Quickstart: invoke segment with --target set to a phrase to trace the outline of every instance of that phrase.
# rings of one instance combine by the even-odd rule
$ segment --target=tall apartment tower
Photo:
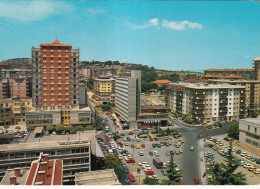
[[[260,57],[256,57],[253,61],[254,61],[254,69],[256,77],[255,79],[258,81],[260,81]]]
[[[141,85],[141,71],[139,70],[132,70],[131,73],[131,77],[129,78],[116,78],[115,95],[115,100],[116,114],[120,116],[121,120],[123,120],[127,122],[132,128],[137,126],[138,114],[139,116],[141,106],[140,105]]]
[[[49,107],[55,109],[56,106],[63,108],[65,105],[65,108],[73,108],[79,106],[79,77],[78,73],[79,59],[79,49],[72,49],[72,45],[66,44],[61,44],[57,39],[52,43],[48,43],[40,44],[40,48],[36,48],[32,47],[32,85],[33,107]]]

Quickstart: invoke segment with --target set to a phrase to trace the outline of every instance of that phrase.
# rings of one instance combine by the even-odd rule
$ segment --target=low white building
[[[243,119],[239,121],[239,140],[242,142],[246,143],[255,147],[260,148],[260,118],[246,118],[248,119]]]

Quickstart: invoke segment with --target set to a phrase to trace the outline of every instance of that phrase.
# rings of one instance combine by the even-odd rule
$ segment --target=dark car
[[[153,140],[158,141],[158,138],[156,137],[153,138],[155,139]]]
[[[153,152],[149,152],[149,155],[152,156],[153,156]]]
[[[159,148],[161,148],[161,144],[157,144],[155,145]]]
[[[154,148],[156,148],[156,144],[153,143],[152,146]]]
[[[123,169],[125,173],[125,174],[129,174],[129,171],[127,167],[123,167]]]
[[[170,151],[170,154],[173,155],[174,155],[174,151]]]
[[[130,141],[131,141],[130,137],[126,137],[127,140]]]
[[[260,159],[257,159],[256,162],[256,164],[260,165]]]
[[[241,150],[237,150],[236,153],[237,154],[241,154]]]

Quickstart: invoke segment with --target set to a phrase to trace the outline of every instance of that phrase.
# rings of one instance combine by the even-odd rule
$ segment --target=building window
[[[255,134],[257,132],[257,128],[255,128]]]
[[[250,126],[248,126],[248,131],[250,131]]]

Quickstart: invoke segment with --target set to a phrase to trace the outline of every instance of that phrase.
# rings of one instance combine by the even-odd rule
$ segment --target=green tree
[[[158,179],[146,177],[145,178],[143,181],[143,185],[159,185],[159,183]]]
[[[234,173],[240,164],[239,160],[233,156],[232,151],[232,142],[230,142],[230,147],[229,145],[228,153],[226,156],[227,160],[227,164],[221,163],[215,163],[215,165],[210,168],[208,172],[212,177],[213,178],[209,181],[214,185],[246,185],[245,174],[241,173],[243,172]]]
[[[122,137],[117,133],[115,133],[113,136],[115,142],[118,138],[119,139]]]
[[[80,125],[77,125],[79,126],[75,126],[72,130],[72,133],[76,133],[78,131],[84,131],[84,127]]]
[[[126,177],[127,178],[125,174],[123,169],[121,168],[123,167],[117,166],[118,167],[114,168],[114,171],[118,178],[119,182],[123,185],[127,184],[125,181]]]
[[[98,116],[96,112],[95,111],[94,119],[94,123],[93,127],[97,130],[101,130],[103,128],[101,126],[102,122]]]
[[[16,126],[15,129],[19,131],[21,130],[21,127],[20,126]]]
[[[253,118],[257,118],[258,114],[257,111],[253,110],[250,110],[249,113],[249,117]]]
[[[62,132],[61,131],[65,130],[65,126],[61,124],[59,124],[55,126],[55,130],[58,132]]]
[[[54,126],[52,125],[47,125],[46,128],[46,130],[50,131],[54,130]]]
[[[34,130],[35,126],[31,125],[27,125],[27,127],[26,125],[27,131],[31,131]]]
[[[111,110],[111,106],[110,106],[106,104],[102,104],[101,107],[103,111],[110,111]]]
[[[86,130],[94,130],[94,127],[93,127],[89,125],[89,126],[86,127]]]
[[[5,125],[4,128],[6,131],[10,126],[9,125]]]
[[[169,179],[170,180],[164,180],[162,184],[169,185],[176,185],[180,184],[179,182],[182,178],[181,174],[182,172],[181,170],[177,170],[175,165],[174,164],[173,155],[171,154],[169,167],[169,171],[168,174],[166,174]]]
[[[238,123],[234,123],[230,125],[227,127],[227,132],[229,137],[236,139],[239,139],[239,124]]]
[[[66,131],[69,131],[71,134],[74,127],[72,125],[68,125],[67,127],[66,125]]]
[[[117,154],[106,154],[104,160],[105,158],[105,165],[107,169],[114,168],[115,168],[121,164],[121,162]]]
[[[94,84],[92,77],[90,77],[87,83],[87,87],[90,89],[93,89],[93,82]]]
[[[181,117],[183,118],[185,122],[190,123],[190,124],[194,122],[194,120],[191,116],[190,114],[185,114]]]

